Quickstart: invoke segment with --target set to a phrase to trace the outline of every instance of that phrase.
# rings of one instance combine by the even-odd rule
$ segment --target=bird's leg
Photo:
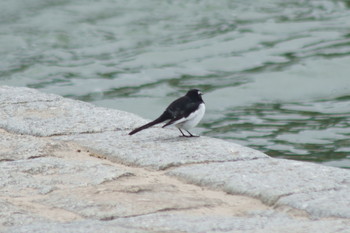
[[[191,134],[187,129],[186,132],[188,132],[190,136],[188,137],[198,137],[200,136]]]
[[[186,135],[185,135],[180,128],[178,128],[180,132],[181,132],[183,137],[190,137]],[[180,135],[180,137],[181,137],[181,136]]]

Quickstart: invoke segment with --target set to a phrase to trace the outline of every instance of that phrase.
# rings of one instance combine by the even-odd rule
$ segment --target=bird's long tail
[[[131,135],[132,135],[140,131],[148,128],[152,126],[163,122],[170,119],[168,117],[165,111],[162,115],[153,121],[146,124],[142,126],[135,129],[128,134]]]

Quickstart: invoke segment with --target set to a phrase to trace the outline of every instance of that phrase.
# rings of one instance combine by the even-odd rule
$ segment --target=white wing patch
[[[196,126],[200,121],[203,117],[205,112],[205,104],[203,103],[201,103],[196,111],[192,113],[186,118],[182,118],[174,122],[172,125],[174,125],[178,128],[188,130]]]

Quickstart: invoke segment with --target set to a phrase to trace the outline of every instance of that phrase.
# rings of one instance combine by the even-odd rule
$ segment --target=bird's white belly
[[[180,123],[176,124],[176,127],[183,129],[188,130],[194,127],[200,122],[204,115],[205,111],[205,104],[203,103],[201,103],[196,111],[190,114],[187,118],[188,119]]]

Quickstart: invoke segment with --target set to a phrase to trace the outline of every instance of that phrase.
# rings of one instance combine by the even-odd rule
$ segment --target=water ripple
[[[237,1],[223,0],[180,1],[120,0],[82,1],[13,0],[0,2],[2,13],[0,17],[0,84],[27,86],[108,107],[123,109],[150,118],[156,117],[170,101],[190,88],[197,87],[204,91],[208,112],[199,130],[204,134],[235,141],[264,151],[270,155],[325,163],[332,166],[350,167],[349,149],[350,83],[348,68],[350,61],[350,1],[333,0],[273,0],[265,1],[241,0]]]

